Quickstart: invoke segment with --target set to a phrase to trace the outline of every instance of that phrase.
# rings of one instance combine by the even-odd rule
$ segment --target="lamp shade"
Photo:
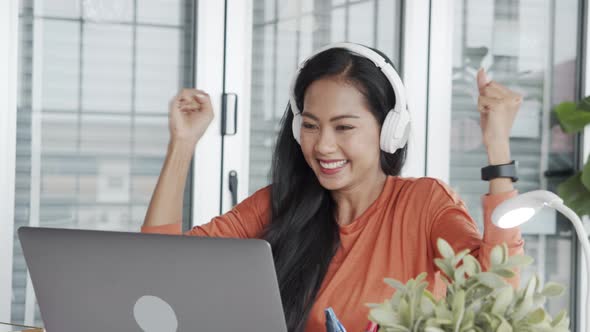
[[[495,208],[492,214],[492,222],[497,226],[503,228],[509,228],[516,227],[530,220],[539,210],[545,206],[555,207],[555,205],[562,204],[563,200],[554,193],[544,190],[536,190],[521,194],[520,194],[503,202]]]
[[[530,220],[539,210],[545,206],[553,208],[565,215],[571,222],[582,247],[586,264],[586,276],[589,277],[590,261],[590,242],[588,239],[588,235],[581,220],[577,214],[563,203],[563,200],[553,193],[545,190],[537,190],[521,194],[507,200],[498,205],[492,213],[492,222],[497,226],[504,228],[509,228],[518,226]],[[586,301],[585,311],[586,317],[590,317],[590,288],[587,288]],[[587,327],[584,331],[590,331]]]

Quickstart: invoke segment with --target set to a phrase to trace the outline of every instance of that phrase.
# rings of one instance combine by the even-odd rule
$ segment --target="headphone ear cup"
[[[411,127],[411,120],[409,110],[405,109],[400,112],[400,115],[395,133],[396,133],[396,139],[397,149],[403,148],[407,143],[409,139]]]
[[[293,136],[297,142],[298,143],[300,144],[300,135],[302,122],[302,118],[300,114],[294,114],[294,115],[292,123],[292,128]]]
[[[406,110],[397,111],[393,109],[388,112],[388,113],[382,126],[380,140],[381,151],[393,154],[399,149],[404,147],[408,141],[410,128],[410,119],[409,112]]]

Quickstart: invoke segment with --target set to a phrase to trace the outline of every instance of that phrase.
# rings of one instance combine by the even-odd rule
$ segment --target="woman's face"
[[[370,110],[368,103],[362,93],[349,83],[333,78],[324,78],[314,82],[306,89],[302,114],[301,143],[302,152],[308,164],[313,170],[322,186],[329,190],[339,190],[351,188],[375,176],[384,174],[380,166],[380,126]]]

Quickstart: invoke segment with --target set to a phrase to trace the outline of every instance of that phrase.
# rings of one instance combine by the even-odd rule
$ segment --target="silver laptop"
[[[259,240],[221,239],[166,235],[43,228],[20,227],[18,232],[46,330],[50,332],[109,331],[186,332],[205,331],[277,332],[287,331],[270,247],[267,242]]]

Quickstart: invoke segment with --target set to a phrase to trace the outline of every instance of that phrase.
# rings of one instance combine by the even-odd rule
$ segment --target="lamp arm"
[[[590,319],[590,244],[587,233],[580,218],[575,212],[565,205],[561,203],[556,204],[550,204],[550,206],[554,208],[566,216],[572,223],[575,229],[583,250],[586,261],[586,274],[588,277],[588,284],[586,298],[586,319]],[[586,330],[589,331],[588,326],[590,322],[586,320]]]

